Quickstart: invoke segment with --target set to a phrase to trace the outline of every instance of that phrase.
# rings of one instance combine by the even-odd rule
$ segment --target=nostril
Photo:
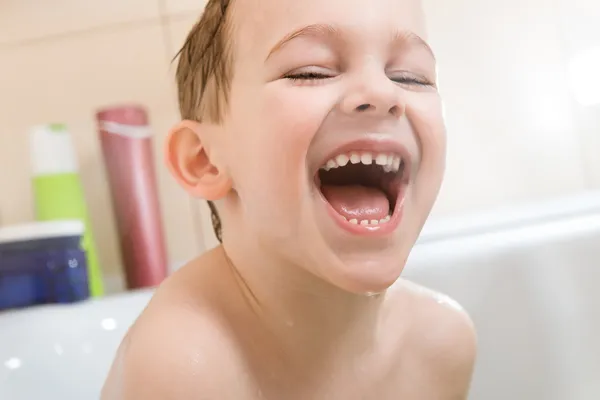
[[[401,115],[401,111],[399,106],[395,105],[389,109],[389,113],[394,116],[397,117]]]
[[[369,104],[362,104],[357,107],[356,106],[357,111],[365,111],[371,108],[371,105]]]

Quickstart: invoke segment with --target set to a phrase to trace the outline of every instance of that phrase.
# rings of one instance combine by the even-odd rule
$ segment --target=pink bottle
[[[97,112],[97,119],[100,139],[115,211],[128,289],[157,286],[167,277],[167,259],[157,189],[151,134],[146,111],[140,106],[124,106],[104,109]]]

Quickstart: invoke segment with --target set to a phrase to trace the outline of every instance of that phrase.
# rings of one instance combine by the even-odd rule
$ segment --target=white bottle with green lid
[[[97,256],[96,248],[89,220],[87,208],[78,171],[78,165],[75,151],[71,137],[65,125],[61,124],[51,124],[32,128],[30,134],[30,146],[33,176],[33,186],[36,217],[38,221],[47,221],[69,219],[79,219],[85,224],[85,232],[83,239],[82,246],[86,253],[90,291],[91,296],[102,296],[104,291],[101,272]]]

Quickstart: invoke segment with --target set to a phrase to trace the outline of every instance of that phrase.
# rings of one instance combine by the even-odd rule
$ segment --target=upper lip
[[[341,154],[344,154],[352,152],[360,152],[385,153],[392,154],[400,156],[403,161],[404,167],[403,180],[410,178],[410,170],[412,163],[412,156],[408,148],[398,141],[387,139],[378,140],[370,138],[365,138],[348,142],[341,145],[332,150],[325,158],[321,160],[316,169],[315,174],[319,172],[317,171],[328,162],[327,161]]]

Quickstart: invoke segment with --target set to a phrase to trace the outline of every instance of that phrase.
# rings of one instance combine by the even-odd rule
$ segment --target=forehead
[[[260,0],[236,0],[233,19],[236,33],[236,47],[243,52],[263,56],[268,53],[269,49],[289,33],[309,25],[322,24],[336,26],[360,36],[365,40],[389,37],[391,32],[405,31],[413,33],[425,39],[426,35],[423,11],[420,0]]]

